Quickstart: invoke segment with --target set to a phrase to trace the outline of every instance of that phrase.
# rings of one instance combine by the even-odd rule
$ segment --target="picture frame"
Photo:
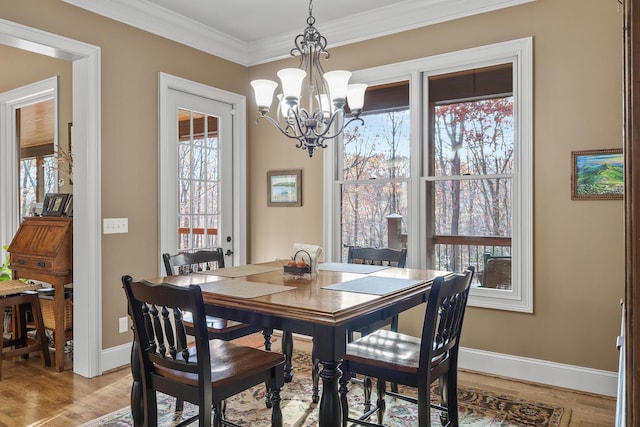
[[[42,211],[41,216],[46,216],[59,217],[63,215],[65,211],[70,194],[66,193],[47,193],[44,199]]]
[[[571,179],[571,200],[622,200],[624,193],[624,159],[621,147],[620,149],[606,149],[575,151],[571,153],[572,170]]]
[[[302,170],[275,170],[267,172],[267,206],[272,207],[297,207],[302,206],[302,181],[301,183]]]

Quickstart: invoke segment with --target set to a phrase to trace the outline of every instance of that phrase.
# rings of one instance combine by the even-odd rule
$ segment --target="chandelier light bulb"
[[[348,86],[347,98],[351,111],[355,113],[358,112],[358,113],[362,110],[364,103],[364,98],[365,92],[368,86],[367,84],[352,84]]]
[[[287,68],[276,72],[281,81],[282,85],[283,95],[286,102],[290,104],[294,98],[297,101],[300,97],[302,83],[307,74],[304,70],[293,68]]]
[[[350,71],[336,70],[338,71],[331,71],[324,74],[324,78],[329,88],[329,92],[332,101],[337,108],[342,108],[343,105],[347,96],[348,82],[352,74]]]
[[[263,79],[252,80],[251,85],[254,89],[257,104],[259,111],[263,111],[268,112],[272,104],[273,96],[275,90],[278,85],[275,81]]]

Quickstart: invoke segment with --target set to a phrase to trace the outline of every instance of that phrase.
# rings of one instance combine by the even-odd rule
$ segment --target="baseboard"
[[[101,369],[102,373],[125,366],[130,364],[131,358],[131,352],[132,344],[128,343],[102,350],[101,356]]]
[[[617,392],[617,373],[613,372],[582,367],[529,358],[515,356],[461,347],[459,351],[459,359],[458,364],[460,368],[522,380],[586,392],[615,397]]]
[[[460,348],[459,357],[459,368],[511,378],[602,395],[615,397],[617,392],[617,373],[529,358],[515,356],[467,348]],[[130,364],[131,343],[102,350],[102,373]],[[310,339],[305,336],[294,334],[295,339]]]

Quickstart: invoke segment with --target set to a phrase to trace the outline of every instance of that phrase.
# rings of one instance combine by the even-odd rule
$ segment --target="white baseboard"
[[[459,367],[465,369],[527,381],[609,396],[615,397],[617,392],[617,373],[529,358],[515,356],[467,348],[460,348],[459,355]],[[101,359],[103,372],[130,364],[131,343],[118,346],[103,350]],[[296,335],[296,339],[304,337]]]
[[[114,369],[129,365],[131,360],[131,350],[132,344],[129,343],[118,346],[102,350],[101,359],[101,369],[103,373]]]
[[[535,359],[515,356],[461,347],[459,351],[459,359],[458,364],[460,368],[522,380],[614,397],[617,391],[617,373],[613,372],[582,367]]]

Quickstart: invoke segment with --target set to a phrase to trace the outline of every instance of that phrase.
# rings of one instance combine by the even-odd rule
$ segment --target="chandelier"
[[[335,71],[325,72],[320,62],[321,55],[327,60],[330,56],[326,49],[327,41],[314,26],[315,20],[312,13],[312,0],[309,1],[309,10],[308,25],[303,34],[297,35],[294,41],[295,46],[290,52],[291,56],[301,55],[299,68],[286,68],[276,72],[282,84],[282,93],[277,95],[278,105],[275,119],[268,115],[273,99],[273,95],[278,83],[272,80],[260,79],[252,81],[259,113],[258,121],[263,118],[273,124],[283,135],[298,141],[296,147],[307,151],[312,158],[315,148],[327,148],[325,141],[335,138],[353,121],[365,122],[359,117],[363,107],[366,84],[347,84],[352,73],[348,71]],[[351,115],[345,122],[345,104],[347,100]],[[307,82],[305,89],[306,99],[302,99],[302,89],[305,78]],[[301,106],[304,100],[308,108]]]

